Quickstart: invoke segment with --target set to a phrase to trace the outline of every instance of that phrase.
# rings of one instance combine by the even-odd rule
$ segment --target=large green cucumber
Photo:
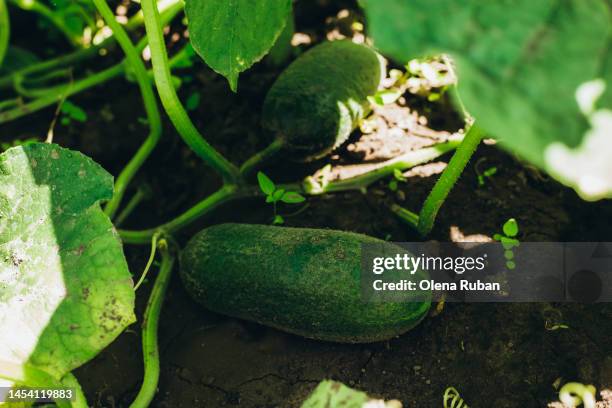
[[[326,155],[346,140],[351,132],[371,109],[367,97],[375,94],[381,79],[381,64],[375,51],[366,46],[344,40],[323,43],[306,52],[290,65],[279,77],[267,94],[263,108],[263,126],[273,132],[284,144],[286,150],[293,153],[297,158],[308,160]]]
[[[361,246],[366,243],[397,247],[392,244],[360,234],[329,230],[291,228],[241,224],[222,224],[205,229],[192,238],[181,255],[181,275],[186,288],[194,299],[212,311],[260,323],[309,338],[350,343],[382,341],[403,333],[415,326],[425,315],[429,308],[429,302],[405,302],[401,303],[363,302],[361,294]]]

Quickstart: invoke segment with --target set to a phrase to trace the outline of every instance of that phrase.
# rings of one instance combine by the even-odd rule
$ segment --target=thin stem
[[[128,244],[145,244],[149,243],[153,235],[161,231],[168,234],[172,234],[190,224],[205,215],[209,213],[220,205],[231,200],[241,197],[244,191],[238,189],[235,185],[226,185],[219,190],[189,209],[184,213],[172,220],[158,227],[150,229],[138,231],[134,231],[120,230],[119,233],[124,242]]]
[[[175,15],[184,8],[184,0],[157,0],[157,8],[161,16],[168,13]],[[128,31],[132,31],[137,28],[144,24],[144,18],[143,13],[141,9],[129,19],[125,26]]]
[[[148,186],[139,188],[134,195],[128,202],[119,214],[118,214],[113,223],[116,227],[120,226],[131,214],[134,210],[141,202],[149,197],[151,193]]]
[[[66,85],[57,85],[52,87],[34,88],[26,87],[25,83],[27,78],[19,75],[15,77],[13,85],[15,91],[20,95],[27,98],[36,98],[55,93],[58,89],[62,89]],[[32,81],[33,83],[39,82],[43,83],[44,81],[53,79],[72,76],[72,70],[65,68],[52,71]]]
[[[119,63],[98,73],[75,82],[71,85],[67,85],[57,89],[57,92],[47,94],[33,101],[4,112],[0,112],[0,124],[8,122],[40,110],[54,104],[64,97],[68,97],[108,81],[120,75],[124,72],[124,68],[123,63]]]
[[[110,39],[106,39],[108,40],[97,46],[93,46],[85,49],[80,49],[68,54],[44,61],[29,65],[1,78],[0,79],[0,89],[10,87],[14,82],[15,78],[20,77],[24,77],[39,72],[48,72],[62,66],[77,62],[84,59],[92,57],[98,54],[99,49],[102,48],[102,45],[107,45]]]
[[[143,324],[142,342],[144,363],[144,376],[142,385],[134,401],[129,408],[144,408],[149,407],[157,391],[157,387],[159,379],[160,367],[158,341],[158,327],[160,314],[166,292],[169,284],[174,261],[174,256],[167,247],[161,249],[162,259],[159,273],[151,293],[145,313]]]
[[[466,134],[463,141],[459,146],[427,198],[419,215],[418,230],[421,235],[426,236],[432,229],[437,215],[445,200],[466,166],[482,139],[484,135],[476,125],[472,123]]]
[[[142,284],[145,280],[148,274],[148,272],[153,264],[158,246],[158,242],[159,234],[154,234],[151,241],[151,246],[150,255],[146,265],[141,276],[138,281],[134,286],[134,291],[137,291]]]
[[[250,158],[241,166],[240,170],[241,174],[245,177],[251,174],[256,170],[257,170],[268,161],[274,157],[284,146],[284,142],[280,139],[276,139],[267,147],[261,151],[257,153]]]
[[[304,183],[304,189],[307,194],[312,195],[318,195],[326,193],[363,189],[379,179],[392,175],[395,170],[404,170],[430,161],[454,149],[461,144],[462,137],[457,137],[443,143],[430,147],[408,152],[396,158],[383,163],[379,166],[363,174],[346,179],[328,181],[326,180],[318,180],[313,177],[308,177]]]
[[[44,95],[37,99],[26,104],[19,104],[14,108],[4,112],[0,112],[0,124],[22,117],[47,107],[63,99],[108,81],[116,77],[125,72],[125,61],[124,61],[105,70],[73,83],[57,86],[39,91]],[[171,20],[175,15],[175,10],[172,9],[162,16],[164,23]],[[140,52],[147,45],[147,39],[145,36],[138,44],[135,49]],[[8,101],[0,102],[1,106]],[[15,104],[14,100],[9,103]],[[175,59],[175,63],[180,62]]]
[[[234,182],[240,180],[239,170],[212,147],[202,136],[193,124],[180,101],[173,85],[168,60],[159,13],[154,0],[142,0],[141,5],[143,13],[146,32],[148,37],[156,86],[163,105],[167,113],[178,132],[189,147],[208,164],[220,174],[225,182]]]
[[[419,220],[419,216],[415,213],[404,208],[396,204],[389,205],[389,209],[399,218],[406,223],[412,227],[416,229],[418,225]]]
[[[77,50],[67,54],[51,59],[33,64],[13,72],[10,74],[0,78],[0,89],[11,86],[17,76],[25,77],[40,72],[48,72],[57,68],[96,56],[101,49],[107,47],[115,41],[114,35],[106,38],[100,43],[87,48]],[[176,14],[182,10],[183,4],[183,0],[162,0],[157,3],[159,11],[165,20],[173,18]],[[143,24],[142,12],[140,11],[126,23],[125,28],[129,31],[133,31]]]
[[[127,66],[132,70],[139,86],[150,128],[150,132],[144,142],[116,179],[114,189],[114,195],[105,208],[105,213],[112,218],[118,209],[128,185],[158,143],[162,132],[161,119],[153,89],[143,62],[138,52],[132,43],[127,33],[116,20],[115,16],[105,0],[92,0],[99,12],[113,32],[119,44],[125,53]]]

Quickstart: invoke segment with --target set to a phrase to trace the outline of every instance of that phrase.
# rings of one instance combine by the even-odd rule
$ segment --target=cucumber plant
[[[157,238],[162,259],[145,314],[143,330],[144,381],[132,407],[147,407],[155,396],[159,375],[157,327],[161,305],[177,252],[172,236],[228,201],[262,195],[275,202],[349,190],[362,190],[374,182],[457,149],[418,215],[397,207],[396,211],[424,235],[429,233],[441,206],[485,134],[500,139],[500,145],[541,168],[589,200],[612,196],[612,163],[609,136],[612,125],[611,98],[610,4],[604,0],[517,2],[512,7],[479,1],[361,0],[377,51],[400,62],[446,53],[453,58],[461,86],[452,89],[457,107],[466,106],[472,117],[464,136],[390,160],[359,176],[338,180],[323,172],[282,187],[258,176],[259,187],[250,181],[250,173],[283,151],[299,161],[322,157],[343,142],[369,111],[369,99],[381,103],[398,96],[377,92],[382,70],[375,49],[345,41],[329,42],[314,47],[292,63],[271,88],[263,106],[263,124],[276,140],[239,166],[226,158],[207,141],[188,115],[193,100],[185,107],[178,96],[173,69],[191,63],[191,45],[169,58],[163,27],[184,9],[181,0],[141,0],[141,10],[121,24],[105,0],[92,0],[105,25],[96,34],[112,32],[107,38],[55,58],[8,65],[6,55],[18,55],[18,49],[9,45],[9,17],[5,0],[0,0],[0,89],[14,95],[0,102],[0,124],[15,120],[126,74],[138,84],[149,129],[143,143],[113,183],[111,176],[89,158],[55,145],[36,143],[11,148],[0,155],[0,331],[26,334],[0,338],[0,377],[4,383],[40,386],[67,384],[80,389],[71,371],[92,358],[134,320],[134,288],[121,244],[146,244]],[[182,278],[194,297],[211,309],[317,339],[351,342],[383,340],[411,329],[427,313],[429,301],[367,309],[360,303],[355,281],[361,242],[380,242],[370,237],[343,232],[231,224],[208,228],[194,237],[180,256]],[[227,78],[231,91],[238,91],[239,75],[265,56],[281,38],[284,43],[291,34],[292,1],[288,0],[245,2],[185,0],[192,47],[208,66]],[[172,220],[141,231],[115,230],[112,224],[130,184],[161,138],[162,122],[155,91],[176,131],[189,148],[221,177],[219,189]],[[291,313],[277,315],[280,294],[262,286],[257,294],[237,273],[242,269],[252,271],[252,277],[283,283],[287,269],[293,271],[298,294],[312,296],[306,303],[293,296]],[[108,67],[62,83],[58,81],[116,41],[126,58]],[[231,261],[232,283],[249,286],[237,291],[218,276],[228,271],[211,253]],[[331,268],[311,271],[304,265],[313,261],[317,249]],[[332,281],[334,293],[321,299],[317,284]],[[140,55],[147,46],[153,67],[148,71]],[[134,44],[131,37],[144,25],[145,35]],[[81,392],[71,406],[88,406]],[[76,2],[86,15],[90,3]],[[256,264],[245,255],[259,251]],[[336,254],[341,251],[349,255],[338,261]],[[291,256],[303,263],[289,264]]]

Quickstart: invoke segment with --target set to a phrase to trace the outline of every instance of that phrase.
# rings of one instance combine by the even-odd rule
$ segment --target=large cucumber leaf
[[[496,1],[475,0],[361,0],[365,5],[370,31],[378,48],[402,62],[418,56],[449,53],[456,62],[459,79],[459,94],[480,127],[500,140],[502,146],[545,170],[562,182],[572,187],[587,200],[612,196],[612,75],[610,51],[612,20],[609,3],[604,0],[505,0]],[[596,100],[606,90],[606,95]]]
[[[235,93],[239,74],[264,57],[274,44],[285,27],[291,8],[291,0],[186,0],[185,9],[188,20],[190,39],[195,50],[211,68],[228,79],[231,88]]]
[[[81,154],[50,144],[38,143],[9,149],[0,156],[0,378],[4,367],[23,366],[27,377],[29,367],[44,371],[58,379],[92,358],[111,342],[134,320],[134,296],[133,285],[119,238],[113,226],[98,204],[99,200],[111,198],[113,189],[113,177],[90,159]]]

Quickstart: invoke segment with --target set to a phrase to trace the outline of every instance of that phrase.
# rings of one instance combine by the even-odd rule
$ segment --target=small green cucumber
[[[381,64],[375,51],[364,45],[356,44],[348,40],[321,43],[309,50],[292,63],[279,77],[269,91],[264,101],[262,122],[264,127],[272,132],[284,142],[285,150],[293,154],[297,159],[306,160],[316,159],[325,155],[344,142],[359,123],[369,112],[370,106],[367,97],[375,94],[381,79]]]
[[[256,322],[305,337],[329,341],[352,343],[383,341],[403,333],[417,325],[425,315],[430,305],[429,301],[381,302],[366,302],[362,299],[361,284],[361,245],[368,243],[382,245],[397,253],[398,246],[364,235],[341,231],[240,224],[222,224],[204,229],[192,238],[181,255],[181,276],[187,290],[196,301],[215,312]]]

